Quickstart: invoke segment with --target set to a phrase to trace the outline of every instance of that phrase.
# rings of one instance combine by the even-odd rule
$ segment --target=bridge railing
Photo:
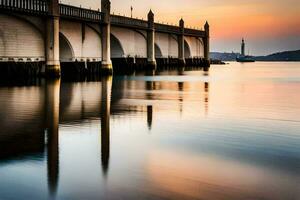
[[[177,26],[170,25],[164,24],[155,23],[155,27],[156,31],[160,32],[164,32],[176,34],[180,33],[180,28]]]
[[[47,14],[49,6],[47,0],[0,0],[0,9],[2,9],[14,11],[19,11],[33,13],[43,14]]]
[[[72,6],[68,5],[60,4],[59,7],[60,11],[60,15],[63,17],[77,19],[82,20],[95,21],[99,21],[99,22],[103,20],[103,13],[102,13],[99,11],[87,9],[79,7]]]
[[[205,31],[201,30],[186,28],[184,30],[185,35],[186,34],[191,35],[195,35],[200,37],[204,37],[205,35]]]
[[[148,28],[148,22],[140,19],[138,19],[122,16],[115,15],[111,15],[111,24],[114,25],[124,26],[135,27],[144,29]]]
[[[3,10],[13,11],[27,13],[32,14],[36,14],[47,15],[49,10],[48,0],[0,0],[0,9]],[[104,14],[99,11],[73,6],[63,4],[59,4],[59,10],[61,17],[85,21],[102,22],[104,18]],[[129,27],[141,29],[148,29],[148,21],[145,20],[116,15],[111,15],[111,24],[117,26]],[[157,23],[156,22],[154,26],[157,32],[161,32],[175,34],[180,34],[180,27],[172,25]],[[201,37],[205,37],[205,31],[187,28],[184,29],[184,34],[194,36]]]

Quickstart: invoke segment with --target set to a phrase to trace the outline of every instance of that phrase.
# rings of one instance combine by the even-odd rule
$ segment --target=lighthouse
[[[244,56],[245,56],[245,42],[243,37],[241,45],[241,55]]]
[[[245,55],[245,41],[243,37],[241,45],[241,55],[238,55],[236,59],[237,62],[255,62],[254,58],[248,55]]]

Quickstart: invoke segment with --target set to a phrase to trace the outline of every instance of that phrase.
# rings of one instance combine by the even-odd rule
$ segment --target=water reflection
[[[183,108],[183,97],[182,93],[184,89],[184,82],[178,82],[178,91],[180,92],[179,95],[178,99],[179,103],[180,116],[181,114],[182,116]]]
[[[143,74],[134,76],[125,76],[107,77],[95,82],[65,82],[58,80],[36,82],[25,86],[16,85],[0,86],[0,199],[45,199],[49,198],[64,199],[162,199],[166,198],[177,199],[291,199],[298,196],[300,156],[299,122],[295,120],[300,112],[299,107],[300,96],[293,91],[299,90],[299,82],[283,82],[260,80],[236,83],[231,80],[212,81],[211,77],[223,76],[224,71],[212,70],[210,74],[199,71],[179,71],[175,70]],[[253,74],[246,71],[244,75]]]
[[[151,91],[155,90],[156,89],[155,82],[153,81],[147,81],[146,84],[146,89],[145,87],[146,93],[146,97],[144,97],[148,100],[153,100],[153,95],[152,97]],[[152,129],[153,113],[153,105],[147,105],[147,121],[148,129],[150,130]],[[145,75],[152,76],[154,75],[154,72],[150,73],[148,73]]]
[[[38,87],[30,86],[25,88],[21,87],[14,87],[12,88],[0,87],[0,93],[2,94],[0,97],[0,125],[1,123],[0,130],[0,162],[5,162],[12,161],[16,159],[20,160],[25,159],[32,156],[39,160],[42,156],[44,145],[44,139],[42,118],[39,118],[43,112],[43,108],[40,102],[35,102],[35,98],[31,97],[36,95],[42,98],[40,95],[41,89]],[[22,118],[28,114],[26,113],[32,113],[29,117],[24,119],[24,123],[19,123]],[[29,105],[28,102],[32,102]]]
[[[48,180],[48,184],[50,196],[53,197],[55,196],[57,191],[59,178],[59,115],[60,93],[60,80],[47,80],[45,87],[45,124],[46,124],[45,128],[47,135],[47,160]]]
[[[101,155],[102,167],[104,175],[106,176],[108,172],[109,167],[110,147],[110,110],[111,96],[112,82],[112,78],[111,76],[109,77],[104,77],[102,80],[102,91],[101,112]]]
[[[205,114],[207,117],[209,110],[208,110],[209,108],[209,84],[210,83],[206,82],[204,84],[204,96],[205,110]]]
[[[147,124],[150,131],[152,127],[153,115],[153,106],[152,105],[148,105],[147,108]]]

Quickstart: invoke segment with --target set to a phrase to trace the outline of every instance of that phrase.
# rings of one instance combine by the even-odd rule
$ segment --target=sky
[[[155,15],[155,21],[173,24],[177,24],[181,17],[184,19],[186,26],[202,28],[206,20],[209,22],[211,31],[211,51],[226,52],[239,52],[241,40],[244,37],[246,41],[246,51],[253,55],[266,55],[274,52],[300,49],[300,0],[205,0],[111,0],[113,13],[130,16],[130,7],[133,6],[133,16],[136,17],[146,19],[148,11],[152,9]],[[61,0],[61,2],[96,9],[100,8],[101,0]]]

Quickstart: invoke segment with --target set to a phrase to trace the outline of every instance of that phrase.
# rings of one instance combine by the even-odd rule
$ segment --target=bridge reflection
[[[47,80],[47,82],[45,85],[45,124],[45,128],[47,135],[47,158],[48,180],[48,184],[50,196],[55,196],[57,191],[59,174],[59,114],[60,92],[60,80]]]
[[[0,164],[6,161],[13,161],[25,159],[33,156],[37,160],[42,160],[45,145],[44,144],[45,137],[44,136],[44,123],[43,104],[44,106],[43,88],[38,86],[34,86],[20,87],[19,85],[16,87],[0,87],[0,160]]]
[[[1,129],[0,136],[0,165],[5,164],[16,163],[29,160],[47,161],[47,171],[48,189],[50,197],[54,199],[57,194],[59,186],[60,168],[60,145],[59,141],[60,137],[60,124],[65,124],[88,119],[100,119],[101,125],[101,134],[100,138],[101,148],[101,164],[103,177],[107,177],[109,171],[110,149],[110,120],[111,116],[116,116],[125,115],[129,113],[138,113],[146,116],[147,120],[145,124],[151,132],[154,120],[154,112],[160,110],[160,105],[157,101],[162,101],[166,99],[173,99],[175,104],[179,105],[178,112],[182,114],[184,99],[190,97],[184,93],[189,88],[189,84],[184,82],[167,82],[151,80],[147,81],[141,81],[129,80],[120,77],[113,80],[112,77],[105,77],[99,82],[62,82],[59,80],[50,80],[22,88],[17,87],[5,88],[0,86],[0,125]],[[204,101],[205,109],[208,110],[208,101],[209,83],[199,83],[199,90],[204,91]],[[164,94],[159,92],[163,90],[172,92]],[[151,73],[146,76],[151,78],[155,73]],[[131,91],[143,91],[142,93]]]
[[[101,112],[101,157],[103,173],[106,177],[108,170],[109,166],[110,146],[110,104],[112,84],[112,77],[104,77],[102,81],[102,91]]]

